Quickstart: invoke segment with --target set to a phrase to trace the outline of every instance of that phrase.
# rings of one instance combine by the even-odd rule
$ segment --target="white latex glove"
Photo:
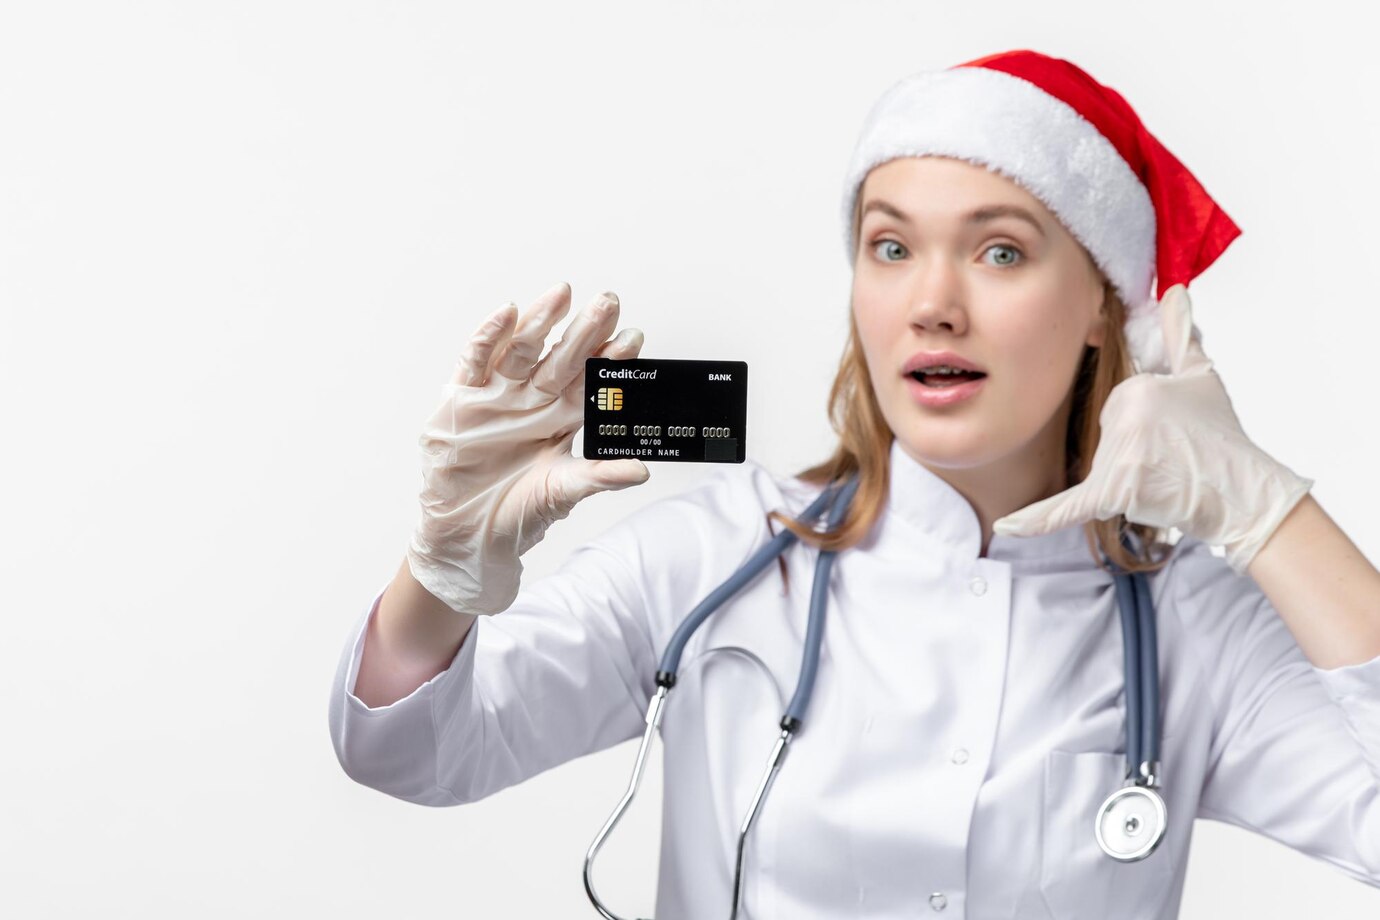
[[[549,331],[570,310],[571,288],[563,282],[544,293],[518,321],[516,305],[508,303],[491,315],[472,336],[419,440],[423,461],[422,513],[406,554],[412,574],[423,587],[454,610],[475,615],[493,615],[508,609],[518,593],[522,566],[519,557],[542,539],[550,523],[566,517],[578,501],[594,493],[639,484],[650,478],[645,463],[634,458],[594,461],[573,456],[570,445],[583,423],[584,369],[586,357],[635,358],[644,342],[640,329],[626,329],[611,341],[604,341],[619,321],[619,302],[611,292],[601,295],[568,325],[560,341],[538,362]]]
[[[1159,304],[1170,374],[1139,372],[1114,387],[1100,415],[1101,434],[1087,479],[1071,488],[998,519],[993,525],[994,533],[1019,536],[1043,534],[1076,523],[1108,519],[1123,513],[1131,523],[1176,528],[1208,544],[1225,546],[1227,562],[1237,574],[1243,574],[1258,551],[1315,482],[1299,476],[1257,447],[1245,434],[1220,379],[1192,332],[1191,303],[1184,285],[1169,287]]]

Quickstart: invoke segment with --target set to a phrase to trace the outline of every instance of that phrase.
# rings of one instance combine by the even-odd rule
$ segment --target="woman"
[[[423,517],[398,574],[355,627],[333,686],[330,729],[342,766],[356,780],[408,801],[445,806],[474,801],[558,764],[640,735],[661,651],[685,614],[785,525],[800,535],[776,577],[757,577],[703,625],[688,645],[661,722],[666,768],[658,919],[729,917],[738,831],[799,669],[815,560],[821,548],[838,550],[828,599],[830,616],[809,716],[750,836],[740,916],[794,918],[908,915],[925,908],[978,917],[1174,917],[1196,815],[1244,825],[1380,886],[1380,576],[1307,494],[1310,486],[1247,439],[1194,333],[1185,288],[1240,232],[1116,94],[1068,62],[1018,50],[900,81],[870,112],[845,182],[845,232],[853,265],[852,328],[830,401],[839,445],[832,458],[790,479],[752,463],[718,471],[697,488],[645,507],[572,554],[555,574],[519,588],[520,556],[584,496],[646,480],[639,460],[589,462],[568,455],[582,412],[584,358],[637,356],[637,330],[606,340],[618,320],[617,298],[600,298],[538,363],[546,335],[570,307],[569,286],[553,287],[521,319],[506,305],[477,331],[424,435]],[[1092,830],[1098,805],[1124,781],[1125,682],[1116,596],[1106,560],[1148,575],[1158,617],[1165,839],[1145,860],[1118,863],[1100,851]],[[846,518],[826,534],[794,519],[833,479],[857,472],[860,484]],[[957,384],[936,363],[977,369],[980,379]]]

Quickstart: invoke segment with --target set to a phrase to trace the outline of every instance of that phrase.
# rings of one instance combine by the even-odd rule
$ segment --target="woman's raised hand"
[[[1191,301],[1184,283],[1168,288],[1158,304],[1169,369],[1167,374],[1145,371],[1124,379],[1113,388],[1099,415],[1101,431],[1087,477],[1076,485],[993,521],[993,533],[1014,536],[1040,535],[1077,523],[1123,516],[1132,523],[1162,528],[1173,527],[1208,544],[1225,546],[1225,559],[1238,576],[1246,573],[1251,561],[1298,502],[1309,492],[1315,480],[1298,475],[1260,448],[1245,433],[1222,382],[1194,333]]]
[[[516,304],[505,304],[484,321],[465,347],[441,401],[419,437],[423,462],[422,514],[407,551],[408,568],[422,586],[457,612],[488,616],[508,609],[518,592],[522,567],[519,557],[541,540],[551,522],[565,518],[577,502],[597,492],[620,489],[647,481],[650,472],[640,459],[588,460],[571,455],[571,442],[583,423],[584,368],[587,357],[636,358],[644,341],[640,330],[632,328],[607,341],[619,318],[619,301],[611,291],[599,296],[568,325],[561,339],[539,360],[550,330],[570,311],[571,289],[564,281],[541,295],[519,319]]]

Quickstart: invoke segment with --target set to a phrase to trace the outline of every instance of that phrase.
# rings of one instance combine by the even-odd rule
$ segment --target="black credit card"
[[[631,457],[646,461],[743,463],[745,459],[745,430],[747,410],[747,364],[741,361],[654,359],[637,358],[622,360],[593,357],[586,359],[583,452],[584,459],[616,459]]]

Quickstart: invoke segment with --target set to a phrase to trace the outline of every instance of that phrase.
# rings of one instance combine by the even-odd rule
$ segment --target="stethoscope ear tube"
[[[669,640],[660,662],[656,681],[668,687],[674,684],[675,676],[685,646],[702,623],[726,601],[740,590],[799,538],[791,530],[784,530],[758,550],[728,579],[712,591],[685,618]],[[826,489],[798,516],[801,521],[813,521],[838,494],[840,488]]]
[[[587,896],[604,920],[622,920],[602,903],[595,890],[592,877],[593,862],[603,844],[636,795],[653,738],[659,727],[665,699],[675,684],[678,666],[687,642],[708,617],[799,538],[787,529],[758,550],[741,568],[697,605],[675,631],[661,658],[655,678],[656,687],[645,718],[646,726],[627,791],[586,852],[583,877]],[[787,707],[765,771],[754,792],[749,812],[740,825],[730,919],[736,920],[740,908],[747,836],[774,778],[783,761],[789,741],[800,726],[812,693],[822,644],[828,588],[835,552],[822,551],[817,563],[801,671],[794,696]],[[856,472],[846,483],[828,486],[798,518],[803,521],[812,521],[829,506],[828,527],[833,530],[843,518],[861,481]]]
[[[652,740],[660,725],[663,705],[671,687],[664,685],[659,685],[651,698],[645,718],[646,725],[628,787],[614,811],[601,828],[588,850],[584,862],[583,881],[587,896],[600,915],[607,920],[623,920],[605,907],[595,891],[592,876],[593,862],[604,842],[630,805],[639,787],[644,768],[650,752]]]

